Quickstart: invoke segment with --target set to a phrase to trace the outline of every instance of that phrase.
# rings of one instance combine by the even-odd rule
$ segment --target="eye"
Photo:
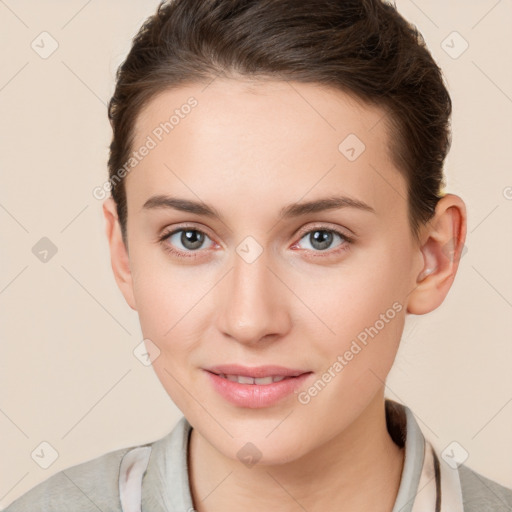
[[[198,252],[199,249],[205,249],[214,245],[214,242],[203,232],[197,229],[191,228],[182,228],[164,234],[160,239],[166,249],[179,256],[183,253],[191,253]],[[205,242],[209,241],[211,243],[205,247]]]
[[[190,227],[185,227],[166,232],[159,239],[165,250],[178,257],[196,257],[200,255],[202,249],[214,248],[217,244],[205,233],[201,230]],[[297,247],[318,253],[323,252],[330,254],[347,249],[349,245],[353,242],[353,239],[335,230],[328,228],[320,227],[304,233],[298,242],[294,244],[293,248]]]
[[[320,228],[308,231],[295,245],[299,245],[304,240],[305,245],[304,249],[317,251],[322,251],[348,245],[352,241],[350,238],[332,229]]]

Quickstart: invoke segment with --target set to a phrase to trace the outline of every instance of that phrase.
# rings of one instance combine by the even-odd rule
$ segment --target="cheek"
[[[135,276],[133,285],[138,314],[143,337],[149,339],[158,347],[159,355],[152,363],[154,370],[165,389],[179,407],[187,407],[188,394],[184,393],[182,384],[190,383],[190,368],[197,365],[196,359],[201,344],[205,338],[205,332],[212,323],[212,306],[209,292],[215,283],[215,275],[211,272],[204,271],[192,266],[188,267],[173,265],[161,257],[151,259],[150,255],[134,255],[132,266]]]
[[[322,353],[325,364],[334,364],[338,356],[346,355],[347,367],[357,368],[352,377],[371,367],[379,375],[390,368],[397,351],[405,319],[405,309],[403,305],[403,287],[404,257],[394,253],[393,247],[376,247],[370,250],[351,255],[352,259],[335,270],[319,272],[314,276],[301,272],[296,275],[297,295],[302,297],[313,313],[305,312],[302,322],[303,327],[308,330],[307,338],[315,347],[315,351]]]
[[[161,250],[149,249],[145,251],[141,249],[133,253],[130,260],[133,279],[133,289],[141,326],[144,336],[165,343],[176,337],[176,333],[181,331],[200,314],[201,310],[198,306],[203,295],[207,292],[209,284],[208,276],[195,267],[171,264]]]
[[[155,269],[146,268],[144,271],[139,271],[137,276],[134,279],[134,294],[138,313],[142,331],[145,337],[155,340],[156,343],[160,345],[159,340],[163,340],[166,334],[176,322],[175,314],[178,309],[178,300],[175,293],[169,293],[169,288],[165,278],[165,274],[156,273]]]
[[[201,336],[199,316],[202,311],[199,301],[202,294],[200,289],[192,293],[185,285],[192,286],[193,282],[181,282],[171,270],[159,270],[149,265],[144,272],[140,272],[134,284],[135,295],[137,303],[139,319],[143,337],[152,341],[158,348],[158,355],[152,362],[153,369],[164,388],[175,404],[182,410],[189,410],[194,404],[190,402],[190,396],[183,390],[191,385],[190,367]]]
[[[297,294],[316,315],[319,321],[323,322],[325,328],[330,327],[338,334],[354,328],[363,328],[368,321],[374,321],[378,319],[380,313],[384,313],[396,301],[402,300],[402,272],[403,266],[400,262],[396,263],[392,255],[378,258],[383,252],[375,251],[374,255],[370,254],[360,261],[348,261],[346,265],[342,265],[337,269],[331,269],[315,276],[312,272],[299,272],[293,277],[295,285],[294,290]]]
[[[399,345],[405,321],[405,309],[401,302],[400,285],[396,280],[395,264],[391,258],[380,262],[380,272],[375,272],[364,266],[359,270],[354,267],[350,272],[340,272],[339,276],[331,280],[329,291],[326,296],[324,287],[309,294],[311,308],[319,312],[322,320],[330,329],[325,328],[321,331],[311,328],[307,337],[314,353],[321,354],[324,366],[318,369],[317,379],[322,380],[307,390],[298,398],[313,417],[329,409],[330,415],[323,428],[333,434],[341,425],[358,416],[372,398],[382,387],[393,364]]]

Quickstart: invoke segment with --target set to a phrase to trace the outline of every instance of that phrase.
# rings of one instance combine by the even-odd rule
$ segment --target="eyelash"
[[[311,251],[314,253],[319,253],[313,257],[316,257],[326,255],[331,256],[346,251],[353,242],[354,244],[354,239],[341,232],[326,226],[316,226],[301,233],[298,242],[294,243],[292,247],[302,240],[305,236],[318,231],[322,231],[338,235],[343,241],[334,249]],[[158,242],[163,246],[164,250],[179,258],[195,258],[200,257],[201,250],[183,252],[175,249],[165,241],[171,236],[182,231],[194,231],[204,235],[213,241],[206,232],[191,226],[182,226],[182,227],[164,232],[158,239]]]

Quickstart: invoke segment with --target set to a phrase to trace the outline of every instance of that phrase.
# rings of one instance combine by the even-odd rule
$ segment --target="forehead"
[[[223,144],[245,142],[244,149],[250,144],[272,141],[283,149],[295,150],[294,145],[297,141],[310,143],[305,149],[317,148],[317,153],[331,148],[339,149],[336,143],[351,133],[358,136],[363,141],[381,149],[387,149],[388,141],[384,110],[376,106],[367,104],[351,94],[318,84],[307,84],[288,81],[264,81],[217,79],[208,84],[195,84],[163,91],[151,99],[139,114],[134,128],[135,146],[143,142],[143,138],[151,133],[157,138],[177,138],[181,134],[187,136],[193,130],[196,137],[203,144],[210,142],[216,147],[219,138],[223,140]],[[192,100],[196,105],[191,108],[187,107]],[[165,133],[160,133],[159,126]],[[174,137],[167,137],[171,132]]]
[[[164,91],[152,99],[139,115],[135,125],[133,151],[147,145],[151,148],[127,177],[127,196],[139,206],[151,195],[171,192],[191,197],[191,193],[203,199],[215,198],[227,207],[242,194],[248,204],[262,208],[261,197],[268,198],[268,205],[298,200],[306,195],[308,199],[337,190],[367,202],[377,209],[396,209],[397,199],[406,197],[405,182],[390,160],[388,131],[384,110],[367,104],[342,91],[314,84],[278,81],[227,80],[218,78],[209,84],[194,84]]]

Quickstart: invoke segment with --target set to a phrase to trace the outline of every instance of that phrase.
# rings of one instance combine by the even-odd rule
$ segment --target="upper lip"
[[[310,372],[304,370],[288,368],[275,365],[268,365],[253,367],[249,367],[236,364],[227,364],[223,365],[218,365],[205,368],[206,371],[217,374],[232,375],[245,376],[255,378],[260,378],[270,376],[277,376],[294,377]]]

